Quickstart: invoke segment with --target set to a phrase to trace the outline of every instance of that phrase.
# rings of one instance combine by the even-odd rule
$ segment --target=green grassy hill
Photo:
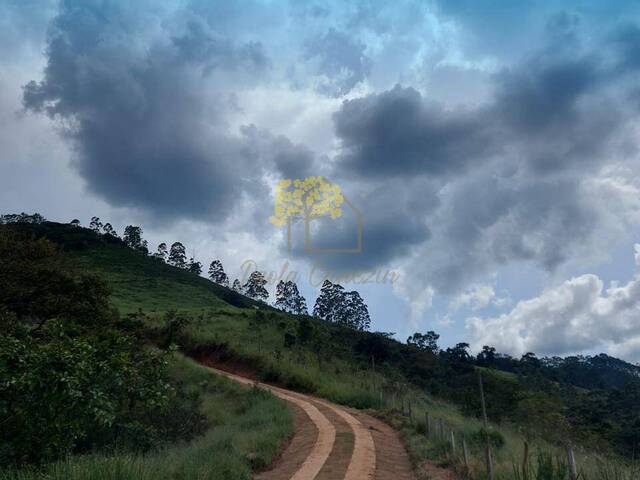
[[[15,226],[29,235],[46,237],[62,247],[67,264],[79,273],[96,274],[106,281],[111,290],[111,302],[121,313],[144,322],[148,339],[159,346],[173,341],[187,357],[250,371],[267,381],[314,394],[354,407],[372,409],[400,429],[416,464],[427,458],[458,469],[462,459],[449,451],[446,440],[425,435],[427,413],[467,440],[473,464],[479,472],[483,451],[477,381],[478,367],[467,361],[423,351],[400,343],[381,334],[356,331],[310,317],[289,315],[247,298],[198,276],[170,266],[128,248],[119,240],[67,225],[47,223]],[[482,368],[500,478],[518,478],[512,467],[519,462],[525,439],[535,453],[563,456],[562,441],[570,440],[584,446],[578,453],[585,479],[612,478],[624,480],[633,478],[616,454],[606,436],[574,420],[563,395],[574,387],[538,378]],[[223,413],[229,387],[212,389],[200,385],[220,382],[177,353],[173,373],[192,388],[203,389],[203,408],[212,423],[229,423],[229,435],[246,435],[241,425],[252,411],[230,416]],[[258,465],[252,465],[242,455],[253,448],[238,448],[237,457],[244,468],[259,467],[271,459],[290,428],[290,421],[276,400],[262,399],[263,430],[258,430],[256,439],[246,442],[261,445]],[[201,445],[212,447],[216,441],[228,441],[209,434],[193,443],[170,451],[178,458],[199,458]],[[154,459],[150,457],[127,459],[127,468],[147,468],[150,477],[164,469],[165,454]],[[68,474],[69,463],[57,466],[63,474],[55,474],[51,478],[83,478]],[[597,471],[612,471],[611,461],[622,470],[618,477],[607,477]],[[87,462],[121,462],[122,457],[99,458]],[[598,449],[603,455],[594,455],[591,449]],[[179,478],[206,478],[187,475]],[[564,477],[538,477],[551,480]]]

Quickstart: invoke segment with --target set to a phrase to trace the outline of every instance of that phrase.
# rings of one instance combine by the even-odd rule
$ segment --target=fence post
[[[465,467],[466,468],[468,474],[469,464],[469,458],[467,446],[467,445],[465,440],[463,436],[462,441],[463,455]]]
[[[485,454],[487,466],[487,470],[488,480],[494,480],[494,476],[492,460],[491,452],[490,441],[488,434],[488,424],[484,394],[482,378],[481,372],[478,370],[479,390],[482,410],[483,418],[483,423],[486,437]]]
[[[528,461],[529,453],[529,445],[527,441],[525,439],[524,446],[524,456],[522,466],[522,470],[523,480],[529,480],[529,459]]]
[[[451,445],[452,453],[454,456],[456,452],[455,439],[454,432],[452,429],[450,432],[450,439]]]
[[[567,457],[569,469],[570,476],[570,480],[577,480],[578,477],[577,472],[577,467],[576,465],[574,453],[571,444],[567,444]]]
[[[430,412],[425,412],[425,417],[426,433],[427,437],[431,435],[431,417],[429,413]]]

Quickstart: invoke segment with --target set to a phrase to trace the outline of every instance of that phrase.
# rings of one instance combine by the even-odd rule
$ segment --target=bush
[[[74,450],[87,450],[105,445],[132,444],[148,448],[154,444],[154,427],[144,423],[144,414],[149,411],[161,411],[169,405],[172,389],[166,379],[166,361],[156,352],[140,348],[131,336],[125,336],[116,330],[111,330],[98,335],[84,335],[72,336],[66,333],[64,322],[59,320],[49,321],[38,337],[34,337],[5,311],[2,315],[2,329],[14,328],[0,338],[0,415],[2,447],[0,458],[0,465],[40,464],[58,459]]]
[[[480,445],[484,445],[488,437],[490,443],[494,448],[498,449],[503,447],[505,443],[505,440],[503,436],[499,431],[493,430],[486,430],[482,428],[472,433],[470,437],[471,441]]]
[[[197,401],[178,400],[175,389],[169,384],[165,354],[144,346],[138,322],[131,318],[122,321],[109,306],[107,287],[98,279],[66,270],[56,248],[50,242],[25,237],[2,225],[0,233],[0,329],[3,333],[0,339],[0,467],[51,462],[72,453],[107,448],[149,449],[166,439],[191,436],[202,429],[202,418],[197,415]],[[181,427],[166,420],[175,416],[183,419]]]

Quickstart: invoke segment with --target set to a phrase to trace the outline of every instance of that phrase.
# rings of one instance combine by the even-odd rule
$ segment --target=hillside
[[[633,383],[634,369],[614,359],[606,362],[600,357],[593,362],[583,362],[569,374],[566,361],[551,365],[480,361],[452,348],[439,353],[399,343],[384,334],[357,331],[310,317],[289,315],[190,273],[170,266],[126,247],[119,239],[96,234],[89,230],[62,224],[46,223],[1,227],[15,229],[28,236],[47,238],[62,248],[65,264],[79,274],[96,274],[110,287],[110,300],[123,316],[144,325],[144,336],[148,342],[163,348],[174,342],[185,355],[207,364],[258,375],[262,380],[302,392],[310,392],[341,404],[374,410],[401,430],[416,466],[427,458],[458,469],[461,458],[451,456],[443,439],[425,437],[425,414],[444,421],[449,429],[466,438],[475,469],[479,471],[483,455],[481,409],[478,393],[478,372],[482,371],[498,472],[509,475],[526,439],[535,451],[563,456],[556,447],[569,440],[581,445],[581,466],[587,480],[602,478],[596,470],[610,468],[608,461],[625,463],[618,455],[629,456],[640,440],[640,423],[637,410],[629,409],[639,397]],[[603,379],[607,377],[607,365],[621,373],[609,385],[585,383],[581,368],[595,363]],[[283,419],[283,427],[272,439],[281,439],[288,427]],[[584,453],[596,448],[604,455],[600,458]],[[190,366],[178,375],[196,367],[183,358],[177,363]],[[275,454],[270,451],[262,457],[266,461]],[[602,407],[609,401],[608,412]]]

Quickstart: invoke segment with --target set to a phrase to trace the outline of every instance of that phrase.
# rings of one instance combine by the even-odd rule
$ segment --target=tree
[[[41,224],[47,220],[39,213],[35,213],[30,215],[24,212],[18,214],[6,214],[0,216],[0,224],[24,223],[33,224]]]
[[[141,252],[145,254],[149,254],[148,253],[147,241],[142,238],[143,231],[141,227],[137,226],[130,225],[125,228],[124,233],[123,239],[126,245],[133,249]]]
[[[375,332],[371,334],[361,337],[355,347],[356,351],[364,355],[371,360],[372,369],[376,369],[375,364],[385,360],[389,357],[391,351],[390,346],[392,343],[384,333],[380,332]]]
[[[111,236],[113,237],[117,237],[117,233],[113,227],[110,223],[107,223],[103,225],[102,229],[105,235]]]
[[[99,218],[100,217],[93,216],[91,219],[89,226],[90,229],[97,233],[100,233],[101,229],[102,229],[103,225]]]
[[[186,256],[186,249],[181,242],[175,242],[171,246],[168,258],[168,263],[178,268],[184,269],[187,265]]]
[[[166,355],[146,347],[139,332],[119,316],[110,305],[109,290],[102,280],[70,269],[56,247],[44,238],[35,239],[4,227],[0,232],[0,376],[0,446],[0,470],[29,463],[38,465],[64,458],[81,449],[103,450],[129,445],[152,445],[164,436],[161,415],[170,409],[175,392],[169,384]]]
[[[439,350],[437,343],[440,335],[432,331],[428,331],[425,335],[418,332],[415,333],[407,339],[407,344],[412,345],[417,348],[421,350],[426,350],[432,352],[433,354],[437,354]]]
[[[189,261],[187,266],[187,270],[192,273],[199,275],[202,273],[202,264],[198,261],[196,261],[192,256]]]
[[[244,294],[243,288],[239,280],[237,279],[235,279],[232,285],[232,289],[237,292],[243,294]]]
[[[457,344],[452,348],[447,348],[446,352],[452,359],[457,360],[463,362],[468,362],[471,358],[468,351],[470,344],[463,342]]]
[[[529,372],[529,373],[538,369],[542,366],[541,362],[533,352],[528,352],[522,356],[520,360],[521,365],[525,371]]]
[[[305,249],[310,250],[310,220],[327,215],[334,219],[342,215],[341,205],[345,202],[339,185],[333,185],[322,176],[310,176],[303,180],[281,180],[276,187],[274,216],[270,217],[270,222],[278,227],[286,225],[288,229],[287,236],[289,249],[291,246],[291,220],[303,218],[305,227]]]
[[[166,243],[163,242],[158,245],[156,253],[153,254],[153,257],[166,263],[168,254],[167,247]]]
[[[370,318],[367,306],[357,291],[351,291],[344,294],[343,304],[342,306],[340,318],[338,322],[358,330],[368,330],[370,326]]]
[[[305,299],[299,292],[296,284],[292,281],[287,281],[285,282],[281,280],[276,287],[276,296],[275,307],[292,314],[300,315],[302,314],[307,315],[308,313]]]
[[[73,219],[70,223],[71,226],[78,227],[80,226],[80,221],[77,219]]]
[[[220,260],[215,260],[211,262],[208,273],[211,281],[220,285],[227,287],[229,286],[229,280],[227,275],[224,271],[223,266]]]
[[[338,284],[334,284],[326,279],[321,288],[321,291],[314,306],[313,315],[333,323],[344,325],[359,330],[365,330],[369,328],[370,324],[370,318],[367,307],[363,300],[357,291],[345,292],[343,287]]]
[[[486,366],[490,365],[494,363],[496,359],[496,348],[484,345],[482,350],[477,356],[477,360],[480,365]]]
[[[243,287],[244,294],[249,297],[256,300],[266,300],[269,296],[268,292],[265,287],[267,283],[262,273],[258,271],[253,271],[249,278]]]
[[[344,294],[343,287],[338,284],[334,284],[328,280],[325,280],[321,288],[320,293],[315,303],[312,315],[331,322],[335,321],[336,314],[339,304],[342,300]]]

